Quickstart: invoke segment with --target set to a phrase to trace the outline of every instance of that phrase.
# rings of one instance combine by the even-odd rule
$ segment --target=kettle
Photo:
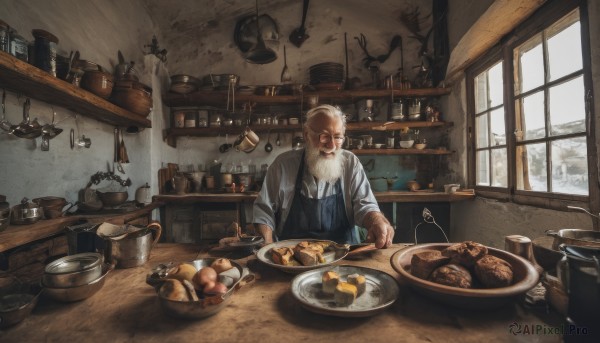
[[[150,187],[147,182],[144,186],[140,186],[136,191],[135,196],[135,200],[137,204],[141,204],[145,205],[151,203],[151,196]]]

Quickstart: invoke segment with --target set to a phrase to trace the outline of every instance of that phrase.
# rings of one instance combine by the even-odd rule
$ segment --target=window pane
[[[516,156],[517,176],[517,189],[520,190],[536,191],[547,192],[547,174],[546,167],[547,163],[546,158],[546,143],[538,143],[534,144],[521,145],[517,147]]]
[[[489,172],[489,150],[484,150],[482,151],[478,151],[476,157],[476,162],[477,168],[476,175],[477,185],[488,186],[490,185]]]
[[[481,115],[476,118],[476,148],[483,148],[489,146],[488,127],[488,114],[486,113]]]
[[[516,124],[524,125],[518,129],[524,132],[523,140],[528,140],[545,137],[544,101],[544,93],[541,91],[533,94],[522,99],[523,104],[522,108],[521,123]]]
[[[503,103],[503,86],[502,67],[502,63],[498,63],[489,70],[489,78],[488,76],[489,85],[490,107],[495,107]]]
[[[538,35],[531,40],[525,43],[520,47],[516,49],[518,62],[516,72],[518,72],[516,88],[517,93],[525,92],[544,84],[544,72],[543,49],[541,42],[541,35]],[[518,82],[520,80],[520,85]]]
[[[492,152],[492,166],[491,164],[492,172],[491,174],[492,178],[492,186],[499,187],[507,187],[508,183],[507,169],[507,151],[505,147],[500,149],[494,149],[490,152]]]
[[[504,109],[503,107],[490,112],[490,123],[491,127],[490,127],[493,138],[492,145],[506,145],[506,139],[505,120]]]
[[[552,37],[549,38],[547,43],[549,67],[549,76],[551,81],[576,71],[582,69],[582,56],[580,30],[580,23],[576,22],[562,31]]]
[[[553,87],[549,89],[550,122],[551,128],[550,132],[552,136],[582,132],[586,132],[585,121],[585,99],[584,92],[583,77],[581,76],[572,80]]]
[[[552,143],[552,191],[556,192],[573,194],[588,195],[588,179],[587,156],[587,147],[585,137],[576,137],[576,138],[557,140]]]
[[[488,99],[487,78],[488,80],[487,70],[477,76],[474,81],[475,99],[475,109],[476,115],[484,111],[489,108],[488,105]]]

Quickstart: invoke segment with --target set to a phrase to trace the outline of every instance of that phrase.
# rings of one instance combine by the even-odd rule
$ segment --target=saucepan
[[[243,151],[247,153],[253,152],[260,140],[258,136],[248,126],[243,133],[238,137],[234,144],[237,151]]]
[[[561,244],[590,247],[596,248],[600,248],[600,231],[587,230],[577,229],[562,229],[557,231],[551,230],[546,230],[546,235],[554,237],[554,240],[552,246],[553,250],[557,250]]]

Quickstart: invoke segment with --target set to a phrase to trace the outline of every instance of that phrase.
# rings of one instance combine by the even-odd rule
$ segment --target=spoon
[[[276,140],[276,145],[279,146],[281,145],[280,137],[280,133],[278,133]]]
[[[286,50],[286,46],[284,44],[284,65],[281,76],[281,82],[283,83],[290,82],[292,78],[291,77],[287,64]]]
[[[265,151],[269,153],[273,150],[273,147],[271,143],[270,142],[270,132],[269,130],[268,136],[268,140],[265,146]]]

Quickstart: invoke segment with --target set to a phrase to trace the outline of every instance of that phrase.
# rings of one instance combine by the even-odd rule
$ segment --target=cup
[[[458,184],[446,184],[445,183],[444,188],[445,193],[452,194],[456,192],[460,187],[460,185]]]

